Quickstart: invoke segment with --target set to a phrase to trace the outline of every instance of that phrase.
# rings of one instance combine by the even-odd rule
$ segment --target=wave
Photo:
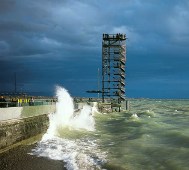
[[[89,169],[101,169],[101,165],[106,161],[106,154],[101,152],[101,151],[98,147],[97,141],[93,138],[87,133],[95,131],[95,121],[92,115],[96,112],[98,112],[96,108],[96,102],[91,106],[85,103],[82,108],[77,110],[74,109],[73,99],[72,98],[66,89],[58,86],[56,90],[56,96],[58,97],[58,101],[56,104],[56,112],[49,115],[49,127],[46,133],[42,138],[42,140],[38,143],[37,147],[33,149],[31,154],[39,156],[46,157],[56,160],[61,160],[65,163],[65,167],[70,170]]]

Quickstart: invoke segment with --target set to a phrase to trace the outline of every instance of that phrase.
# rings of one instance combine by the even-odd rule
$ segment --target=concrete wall
[[[0,108],[0,121],[12,119],[18,119],[28,117],[39,115],[51,113],[55,112],[56,108],[55,109],[55,104],[51,105],[46,105],[30,106],[16,107]]]
[[[47,105],[31,106],[24,106],[22,111],[21,112],[21,118],[29,117],[39,115],[53,113],[56,111],[56,105],[54,104],[52,105]]]
[[[0,121],[5,120],[11,119],[15,119],[20,118],[22,110],[23,110],[23,107],[11,107],[7,108],[0,108]]]
[[[122,100],[121,104],[113,103],[98,103],[98,110],[103,113],[106,113],[117,112],[129,110],[129,101],[127,100],[123,101]]]
[[[0,124],[0,149],[2,149],[14,144],[15,144],[21,141],[37,135],[43,133],[47,130],[49,122],[48,115],[46,114],[42,115],[41,115],[19,119],[15,119],[7,121],[1,121]]]

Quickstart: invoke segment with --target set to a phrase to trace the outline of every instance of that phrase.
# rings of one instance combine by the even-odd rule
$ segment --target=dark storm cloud
[[[7,11],[11,10],[15,3],[15,1],[13,0],[1,0],[0,3],[0,13],[9,12]]]
[[[189,28],[189,2],[186,0],[179,1],[175,0],[170,1],[166,0],[159,1],[151,0],[121,0],[117,1],[113,0],[96,1],[78,0],[40,0],[36,1],[22,0],[0,0],[0,54],[1,88],[7,87],[7,83],[11,81],[6,78],[14,74],[14,72],[19,72],[21,82],[28,85],[28,89],[39,88],[44,85],[46,86],[45,90],[50,89],[55,84],[62,84],[70,88],[73,93],[78,95],[79,88],[83,91],[96,87],[97,75],[97,68],[101,66],[101,39],[103,33],[126,33],[128,38],[127,43],[127,89],[129,97],[135,96],[138,97],[143,96],[148,90],[144,87],[152,86],[164,89],[173,86],[177,89],[177,85],[171,84],[175,77],[183,86],[188,78],[184,75],[188,75],[189,71],[187,64],[189,61],[188,55],[189,35],[188,26]],[[139,93],[135,94],[133,89],[137,89],[140,83]],[[79,84],[77,90],[74,90],[75,84]],[[144,94],[141,89],[145,89]],[[189,93],[186,89],[187,94]]]

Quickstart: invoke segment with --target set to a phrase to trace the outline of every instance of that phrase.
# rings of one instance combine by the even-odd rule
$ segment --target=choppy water
[[[126,112],[106,114],[93,113],[93,117],[95,121],[94,129],[82,128],[76,128],[68,126],[59,126],[57,129],[56,134],[47,133],[39,143],[37,147],[33,149],[32,154],[39,156],[47,157],[51,159],[60,160],[64,161],[66,164],[66,168],[71,170],[82,169],[111,169],[148,170],[182,170],[189,169],[189,163],[188,159],[189,153],[189,100],[174,100],[170,101],[166,100],[134,100],[130,101],[130,111]]]
[[[131,102],[131,110],[127,113],[113,113],[109,115],[98,115],[97,122],[96,120],[97,129],[99,129],[99,139],[102,150],[107,152],[107,159],[110,164],[122,167],[123,169],[142,170],[150,169],[158,170],[156,169],[180,170],[189,169],[189,164],[188,160],[189,152],[189,101],[179,101],[157,100],[136,100]]]

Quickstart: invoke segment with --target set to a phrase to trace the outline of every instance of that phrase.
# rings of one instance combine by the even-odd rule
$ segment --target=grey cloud
[[[0,13],[4,13],[10,11],[12,8],[13,10],[14,4],[15,6],[15,1],[13,0],[1,0],[0,3]]]
[[[31,80],[30,84],[42,81],[51,84],[59,82],[67,82],[71,75],[76,81],[80,79],[92,80],[91,76],[96,76],[95,69],[101,65],[101,39],[103,33],[113,33],[122,32],[127,34],[127,59],[128,80],[133,81],[137,79],[143,82],[142,78],[149,79],[157,75],[157,80],[163,80],[165,72],[168,78],[173,72],[176,76],[188,71],[188,67],[185,63],[189,62],[188,56],[189,52],[188,48],[189,38],[189,33],[188,29],[189,25],[189,11],[188,13],[189,4],[187,0],[178,1],[176,0],[169,1],[135,0],[106,0],[102,1],[72,0],[40,0],[36,1],[24,0],[1,0],[0,5],[0,59],[2,68],[10,71],[9,76],[15,70],[22,68],[20,75],[26,70]],[[46,73],[54,77],[50,80]],[[177,64],[181,58],[185,61]],[[1,74],[2,81],[6,75]],[[90,70],[85,75],[85,69]],[[25,76],[20,76],[24,82]],[[33,87],[38,85],[30,85]]]

